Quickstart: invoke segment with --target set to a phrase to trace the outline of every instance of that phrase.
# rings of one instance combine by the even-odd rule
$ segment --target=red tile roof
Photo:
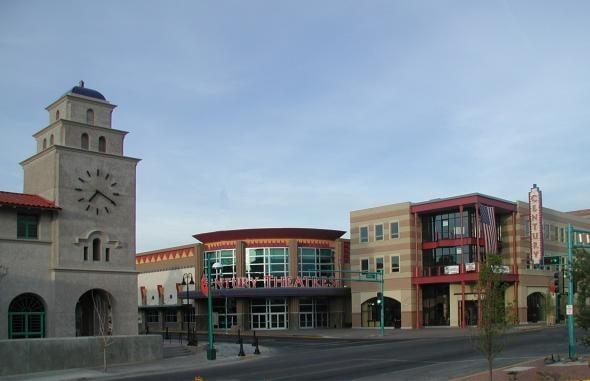
[[[16,206],[33,208],[50,209],[58,210],[59,208],[52,202],[44,198],[37,195],[18,193],[6,192],[0,191],[0,206]]]

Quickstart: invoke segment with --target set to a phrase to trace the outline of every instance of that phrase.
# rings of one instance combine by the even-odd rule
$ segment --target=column
[[[460,315],[461,323],[461,327],[464,328],[466,327],[465,314],[465,283],[463,280],[461,283],[462,300],[461,305],[461,317]]]

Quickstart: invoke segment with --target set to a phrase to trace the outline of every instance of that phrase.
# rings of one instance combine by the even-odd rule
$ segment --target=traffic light
[[[558,271],[553,274],[553,279],[550,285],[550,290],[551,288],[552,292],[559,293],[560,289],[559,287],[560,281],[560,272]]]
[[[380,305],[381,305],[382,298],[382,294],[383,293],[379,292],[377,294],[377,304]]]
[[[558,256],[548,256],[543,258],[543,264],[546,265],[559,265],[560,263],[560,257]]]

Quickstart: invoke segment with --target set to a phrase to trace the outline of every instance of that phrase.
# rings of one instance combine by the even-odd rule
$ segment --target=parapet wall
[[[25,339],[13,340],[0,340],[0,376],[74,368],[103,367],[103,337],[73,337],[66,338]],[[140,336],[108,336],[110,344],[107,348],[107,365],[158,360],[163,357],[162,339],[161,335],[144,335]]]

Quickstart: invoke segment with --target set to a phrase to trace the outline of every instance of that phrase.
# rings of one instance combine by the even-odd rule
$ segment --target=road
[[[273,355],[269,357],[225,364],[198,370],[177,372],[173,371],[164,375],[145,375],[135,378],[124,378],[128,380],[194,380],[195,376],[202,376],[205,381],[220,380],[367,380],[444,380],[485,370],[487,366],[482,356],[475,348],[473,339],[462,337],[451,338],[394,340],[368,340],[275,339],[265,338],[263,345],[272,349]],[[495,368],[556,353],[568,355],[567,331],[563,326],[536,331],[511,334],[506,339],[505,349],[499,356],[495,363]]]

